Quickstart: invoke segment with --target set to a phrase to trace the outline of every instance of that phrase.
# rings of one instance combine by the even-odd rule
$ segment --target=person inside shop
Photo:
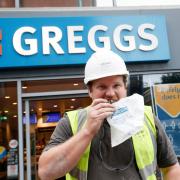
[[[45,180],[56,179],[65,176],[67,180],[142,180],[153,180],[157,179],[157,172],[160,168],[163,177],[167,180],[180,180],[180,167],[177,158],[170,142],[159,120],[153,115],[150,107],[142,105],[142,101],[141,96],[127,96],[127,82],[129,73],[123,59],[117,54],[110,50],[102,49],[92,54],[88,60],[85,67],[85,76],[84,81],[87,86],[90,98],[92,99],[91,105],[85,108],[67,112],[56,127],[49,142],[40,156],[38,172],[40,179]],[[131,103],[124,108],[118,109],[115,105],[121,106],[135,100],[135,104],[130,109]],[[122,133],[114,127],[117,126],[122,129]],[[116,114],[119,119],[112,120]],[[130,110],[135,110],[129,116]],[[120,116],[124,113],[127,113],[127,116]],[[138,110],[138,102],[141,106]],[[141,111],[141,116],[137,113]],[[131,123],[131,127],[127,125]]]

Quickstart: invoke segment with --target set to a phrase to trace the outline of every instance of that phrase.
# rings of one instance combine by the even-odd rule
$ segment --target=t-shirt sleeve
[[[175,153],[172,145],[160,121],[155,117],[155,123],[157,131],[157,161],[159,168],[163,168],[168,167],[174,165],[177,161],[177,157]]]
[[[59,121],[52,134],[50,138],[50,140],[46,146],[45,147],[43,151],[46,151],[57,145],[62,143],[69,139],[72,135],[72,130],[70,124],[69,119],[66,114],[65,114],[63,118]]]

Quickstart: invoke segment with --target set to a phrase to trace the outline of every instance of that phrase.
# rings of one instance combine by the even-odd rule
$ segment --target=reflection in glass
[[[131,95],[134,93],[138,93],[144,96],[144,100],[146,105],[152,105],[153,100],[153,96],[151,94],[151,87],[156,84],[176,83],[180,83],[180,73],[178,72],[175,72],[171,73],[156,74],[140,75],[131,75],[129,79],[130,81],[129,85],[128,94]]]

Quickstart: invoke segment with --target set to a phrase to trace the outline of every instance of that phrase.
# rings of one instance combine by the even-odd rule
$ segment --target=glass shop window
[[[7,179],[11,178],[11,175],[13,175],[13,178],[18,179],[18,127],[17,106],[17,89],[16,82],[0,82],[0,179]]]
[[[174,72],[172,73],[157,74],[139,75],[131,75],[129,79],[128,94],[131,95],[134,93],[136,93],[140,94],[144,96],[144,100],[146,105],[152,105],[153,96],[152,93],[152,87],[153,85],[162,84],[179,83],[180,83],[180,73],[178,72]]]

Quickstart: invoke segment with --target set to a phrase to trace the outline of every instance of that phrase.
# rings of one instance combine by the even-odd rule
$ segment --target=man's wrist
[[[85,136],[90,138],[91,140],[93,138],[94,134],[91,132],[93,131],[91,131],[87,128],[83,128],[82,130]]]

